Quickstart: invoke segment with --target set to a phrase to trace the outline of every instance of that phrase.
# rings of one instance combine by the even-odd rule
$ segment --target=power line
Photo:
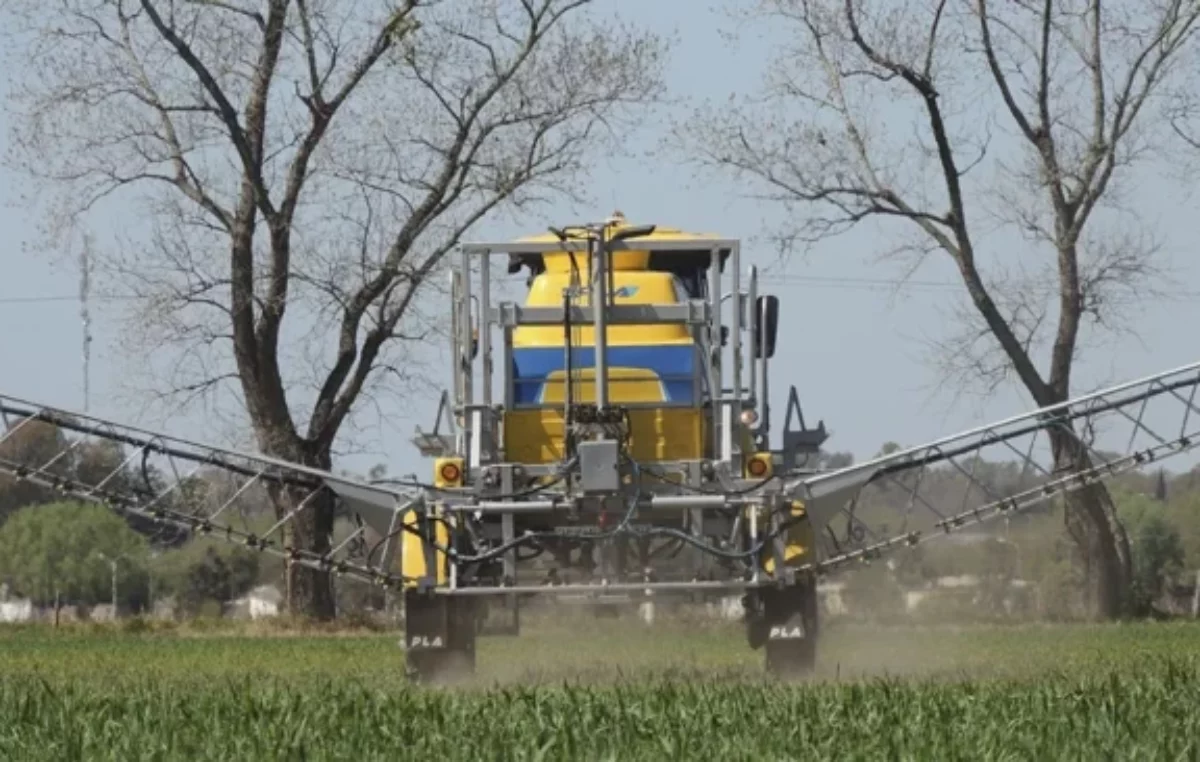
[[[827,285],[876,286],[924,288],[962,288],[962,284],[951,281],[936,281],[890,278],[875,278],[856,276],[822,276],[767,272],[760,273],[760,279],[767,282],[800,285],[808,284],[819,285]]]
[[[76,295],[69,296],[63,295],[59,296],[51,295],[45,295],[43,296],[28,296],[20,297],[16,296],[10,297],[0,297],[0,304],[13,304],[34,303],[73,301],[78,301],[79,297]]]
[[[908,288],[924,288],[962,290],[966,287],[962,282],[903,279],[871,278],[854,276],[817,276],[767,272],[760,274],[760,280],[773,285],[778,284],[785,285],[846,287],[853,289],[872,290],[884,287],[898,288],[902,290]],[[1171,294],[1179,296],[1200,296],[1200,290],[1181,288],[1170,290]]]
[[[962,288],[961,284],[948,281],[930,281],[860,277],[854,276],[816,276],[770,272],[760,274],[760,280],[787,286],[826,286],[857,288],[863,290],[872,290],[882,287],[917,288]],[[36,296],[20,296],[0,297],[0,304],[28,304],[78,301],[79,297],[72,295],[40,295]],[[92,299],[99,301],[127,301],[139,298],[132,295],[115,295],[99,296],[93,295]]]
[[[904,289],[924,288],[947,289],[961,289],[963,285],[949,281],[919,281],[895,279],[863,278],[847,276],[811,276],[767,273],[760,275],[760,280],[783,286],[849,288],[853,290],[877,290],[884,287]],[[0,305],[9,304],[13,305],[78,301],[79,296],[57,295],[43,295],[41,296],[22,296],[0,297]],[[129,301],[139,297],[133,296],[92,296],[95,301]]]
[[[0,297],[0,305],[9,304],[13,305],[64,302],[80,302],[82,297],[78,294],[74,295],[66,295],[46,294],[48,295]],[[124,295],[106,296],[89,293],[88,298],[89,302],[101,301],[105,302],[118,301],[129,301],[140,298],[134,295]]]
[[[963,290],[964,284],[954,281],[919,280],[895,278],[876,278],[857,276],[823,276],[765,272],[760,274],[760,281],[775,286],[791,287],[832,288],[850,290],[875,291],[882,289],[909,290],[929,289],[938,290]],[[79,295],[49,294],[29,296],[0,296],[0,305],[14,305],[65,302],[78,302]],[[102,296],[92,295],[91,300],[106,302],[130,301],[139,297],[132,295],[112,295]],[[1171,294],[1181,297],[1200,297],[1200,289],[1172,289]]]

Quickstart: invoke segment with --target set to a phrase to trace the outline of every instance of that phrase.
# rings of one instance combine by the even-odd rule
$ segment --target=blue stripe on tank
[[[617,367],[644,369],[656,373],[666,389],[667,403],[694,403],[694,378],[696,367],[696,347],[690,345],[662,345],[608,346],[607,361],[610,368]],[[561,347],[526,347],[512,349],[515,404],[533,404],[539,401],[547,375],[565,369],[565,349]],[[575,347],[572,353],[573,369],[594,368],[594,347]]]

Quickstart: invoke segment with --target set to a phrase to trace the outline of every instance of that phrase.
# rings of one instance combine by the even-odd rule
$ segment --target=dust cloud
[[[454,687],[550,686],[567,684],[604,685],[626,682],[677,681],[779,683],[764,670],[764,651],[750,649],[742,622],[717,619],[701,605],[670,607],[658,606],[652,623],[645,623],[633,606],[610,607],[544,602],[521,612],[520,635],[481,635],[477,643],[476,675]],[[815,671],[789,683],[828,684],[888,677],[910,679],[952,679],[976,677],[993,671],[985,636],[1007,628],[940,623],[932,626],[906,624],[880,625],[835,620],[822,623]]]

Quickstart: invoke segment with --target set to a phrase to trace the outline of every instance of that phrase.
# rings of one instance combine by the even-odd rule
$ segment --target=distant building
[[[253,589],[244,596],[231,602],[228,606],[228,615],[232,618],[254,620],[278,616],[283,600],[282,595],[276,587],[271,585],[263,585]]]
[[[33,621],[36,613],[31,600],[25,599],[13,599],[8,583],[0,583],[0,623],[12,623]]]
[[[0,601],[0,623],[15,623],[32,621],[35,617],[35,611],[32,600],[26,599],[21,600],[6,600]]]

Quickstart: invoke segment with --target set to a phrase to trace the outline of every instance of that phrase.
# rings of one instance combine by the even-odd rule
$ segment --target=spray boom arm
[[[1200,408],[1195,403],[1200,384],[1200,363],[1194,363],[838,470],[795,478],[782,477],[753,491],[688,497],[648,496],[641,504],[646,508],[705,503],[715,508],[803,502],[809,521],[826,542],[826,552],[806,569],[826,573],[983,522],[1041,505],[1057,496],[1196,448],[1200,438]],[[54,489],[75,498],[108,504],[116,510],[195,533],[212,535],[301,564],[372,583],[399,587],[417,582],[392,570],[396,537],[404,531],[399,516],[410,510],[424,515],[434,499],[453,512],[481,515],[491,512],[552,511],[564,507],[558,498],[495,501],[439,492],[428,485],[409,483],[401,490],[261,456],[219,448],[86,415],[67,412],[17,398],[0,396],[0,414],[6,429],[0,436],[0,472]],[[270,528],[257,532],[235,520],[234,504],[251,488],[273,482],[305,490],[310,498],[323,489],[335,493],[360,527],[333,542],[331,552],[322,555],[284,545],[282,529],[287,520],[309,507],[304,499]],[[57,466],[84,441],[117,442],[130,453],[118,466],[87,484],[71,480]],[[51,457],[36,460],[4,445],[36,421],[54,424],[78,437]],[[960,511],[946,512],[925,494],[933,465],[948,466],[967,486]],[[873,490],[888,490],[905,498],[901,531],[884,534],[864,515]],[[194,504],[182,498],[186,482],[205,468],[219,471],[235,485],[227,497]],[[1022,472],[1015,483],[999,489],[977,471],[990,447],[1018,457]],[[1074,468],[1056,467],[1047,455],[1051,433],[1079,445]],[[1111,422],[1124,425],[1124,449],[1100,451],[1091,440],[1094,431]],[[174,480],[129,483],[119,475],[134,466],[144,476],[151,465]],[[368,527],[379,539],[364,556],[361,538]],[[844,520],[845,532],[839,537],[836,527]]]

